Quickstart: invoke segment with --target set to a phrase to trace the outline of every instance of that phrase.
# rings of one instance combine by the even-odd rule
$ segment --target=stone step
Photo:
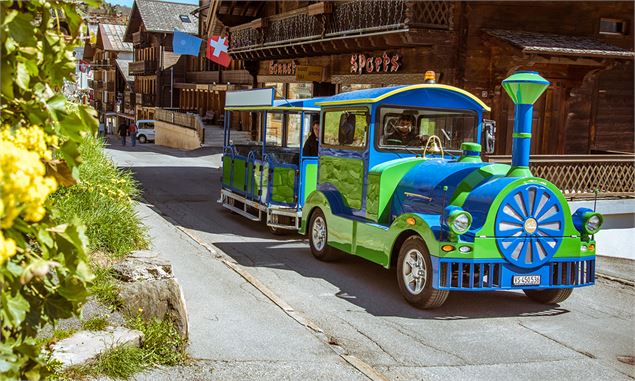
[[[80,331],[65,339],[59,341],[52,346],[52,358],[60,362],[63,368],[75,365],[80,365],[95,359],[101,354],[109,350],[123,346],[140,347],[143,340],[143,333],[136,330],[132,330],[122,327],[110,327],[103,331]]]

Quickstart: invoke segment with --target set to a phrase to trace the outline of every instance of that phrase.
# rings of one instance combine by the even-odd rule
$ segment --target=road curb
[[[374,367],[355,356],[348,353],[346,349],[339,345],[336,339],[328,335],[315,323],[305,317],[282,299],[249,272],[240,266],[232,257],[225,253],[220,249],[206,242],[201,239],[189,229],[182,226],[169,216],[157,209],[150,208],[177,229],[213,255],[217,259],[230,269],[239,275],[282,310],[287,315],[312,333],[316,337],[325,344],[342,359],[368,378],[373,381],[388,381],[389,379]],[[152,204],[143,198],[142,200],[147,206]]]
[[[596,279],[598,278],[603,279],[622,284],[623,285],[635,288],[635,282],[628,280],[622,278],[616,277],[596,271]]]

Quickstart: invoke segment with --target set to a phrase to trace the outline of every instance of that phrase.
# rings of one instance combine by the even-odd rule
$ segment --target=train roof
[[[484,111],[491,111],[490,107],[474,95],[462,89],[448,85],[438,84],[417,84],[415,85],[407,85],[367,89],[348,92],[339,94],[316,101],[315,103],[318,107],[325,106],[347,105],[354,104],[376,103],[395,95],[408,92],[417,92],[421,91],[434,93],[435,92],[452,93],[459,96],[472,105],[480,107]]]
[[[279,99],[274,101],[272,106],[248,106],[226,107],[225,110],[236,111],[318,111],[321,109],[315,103],[329,99],[326,97],[317,97],[319,98],[297,99]]]

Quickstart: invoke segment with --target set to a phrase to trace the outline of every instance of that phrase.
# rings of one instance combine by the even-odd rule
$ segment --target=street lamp
[[[512,167],[507,175],[515,177],[531,177],[532,175],[529,169],[530,146],[531,142],[533,105],[551,83],[540,76],[537,72],[529,71],[516,71],[514,74],[502,81],[502,86],[515,104],[515,115],[513,132],[512,159]]]

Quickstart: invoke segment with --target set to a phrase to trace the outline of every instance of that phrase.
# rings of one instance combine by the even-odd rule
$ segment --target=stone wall
[[[187,150],[193,150],[201,147],[200,138],[196,130],[172,124],[157,120],[155,123],[155,144],[175,148]]]

